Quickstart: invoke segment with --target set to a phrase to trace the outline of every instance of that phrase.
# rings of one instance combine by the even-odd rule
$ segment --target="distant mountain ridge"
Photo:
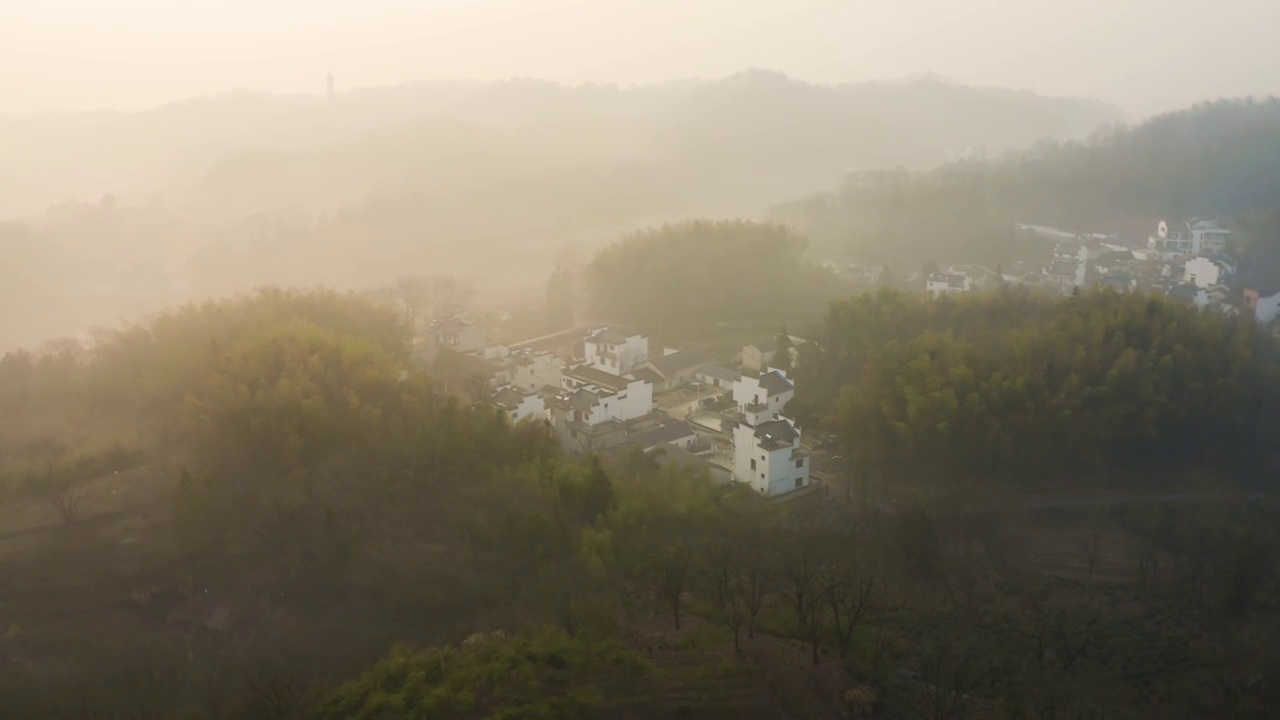
[[[423,122],[451,122],[516,134],[534,153],[576,158],[737,160],[749,168],[785,156],[784,170],[809,178],[827,178],[850,167],[931,166],[945,159],[948,149],[985,146],[993,152],[1023,146],[1043,137],[1080,137],[1100,124],[1121,120],[1119,109],[1096,101],[1044,97],[1025,92],[961,86],[932,79],[827,86],[805,83],[771,71],[751,70],[717,80],[688,80],[630,87],[594,84],[571,86],[524,78],[495,82],[436,81],[354,90],[334,95],[281,95],[241,91],[174,102],[144,112],[0,117],[0,154],[7,168],[0,176],[0,216],[41,211],[49,204],[69,198],[93,200],[107,191],[138,202],[174,183],[189,182],[228,156],[265,150],[299,152],[354,142]]]

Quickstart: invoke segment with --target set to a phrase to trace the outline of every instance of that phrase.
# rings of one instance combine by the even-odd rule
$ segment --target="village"
[[[696,465],[718,484],[741,483],[768,497],[790,496],[822,482],[813,464],[828,461],[815,432],[807,436],[785,409],[796,393],[794,372],[805,339],[789,335],[756,342],[720,358],[690,347],[670,347],[614,322],[586,325],[510,344],[494,341],[487,326],[456,317],[432,321],[415,339],[415,360],[443,383],[443,391],[471,403],[491,405],[514,422],[544,422],[565,452],[576,455],[598,454],[629,463],[641,458],[660,466],[675,463]],[[1115,235],[1077,234],[1045,226],[1018,225],[1022,239],[1052,248],[1052,257],[1041,263],[1021,261],[993,269],[977,264],[927,267],[907,280],[935,298],[1016,285],[1065,296],[1093,287],[1161,295],[1214,312],[1252,315],[1261,325],[1271,324],[1280,312],[1280,288],[1244,284],[1229,231],[1211,220],[1191,219],[1175,230],[1162,220],[1143,245],[1124,243]],[[883,265],[821,263],[855,285],[879,285],[886,279]]]
[[[432,321],[422,342],[419,360],[444,372],[445,391],[476,403],[490,403],[514,422],[545,422],[566,453],[615,455],[622,461],[640,454],[660,467],[674,462],[702,468],[716,484],[745,483],[764,496],[781,496],[811,488],[812,441],[785,411],[796,387],[786,368],[794,367],[803,338],[789,337],[790,346],[778,351],[771,343],[747,344],[731,363],[723,363],[699,350],[651,347],[649,337],[614,326],[571,330],[509,346],[489,342],[487,329],[462,319]],[[779,351],[789,354],[780,369],[772,364]]]
[[[1230,315],[1252,314],[1260,325],[1270,325],[1280,312],[1280,285],[1264,285],[1243,274],[1229,231],[1213,220],[1191,218],[1177,226],[1162,220],[1144,243],[1126,243],[1116,236],[1097,233],[1074,233],[1046,226],[1021,224],[1015,227],[1022,241],[1052,242],[1052,257],[1042,262],[1017,261],[1009,269],[972,264],[933,268],[911,277],[912,284],[936,297],[989,289],[1002,285],[1021,285],[1064,295],[1090,288],[1110,288],[1121,292],[1134,291],[1156,294]],[[851,279],[872,284],[879,282],[884,267],[854,263],[844,267],[828,262],[828,268]]]

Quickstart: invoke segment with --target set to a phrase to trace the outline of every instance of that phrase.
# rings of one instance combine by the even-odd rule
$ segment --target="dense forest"
[[[589,311],[592,318],[637,326],[666,340],[692,340],[730,326],[776,326],[817,315],[827,300],[845,292],[848,286],[828,271],[802,261],[805,241],[784,227],[750,222],[698,220],[658,227],[628,235],[597,253],[583,271]]]
[[[866,717],[886,718],[1267,717],[1277,708],[1275,522],[1272,500],[1199,506],[1134,505],[1042,517],[1023,511],[956,512],[966,492],[975,497],[1048,468],[1129,473],[1154,456],[1177,462],[1241,458],[1221,489],[1258,475],[1257,457],[1272,434],[1275,387],[1268,341],[1244,326],[1157,299],[1097,292],[1058,301],[1007,291],[973,299],[933,301],[887,292],[833,302],[819,346],[804,352],[798,371],[808,414],[828,417],[857,467],[874,469],[854,504],[829,491],[778,506],[734,487],[715,487],[697,467],[632,453],[565,458],[540,423],[511,426],[502,414],[447,398],[410,364],[407,331],[395,311],[353,294],[268,290],[231,300],[186,306],[82,345],[64,342],[0,359],[0,474],[3,478],[1,703],[19,717],[261,718]],[[1075,563],[1066,574],[1030,565],[1023,549],[1059,526]],[[777,230],[758,228],[761,241],[777,241]]]
[[[1060,301],[1008,286],[990,293],[935,300],[888,290],[832,302],[815,345],[808,347],[798,370],[801,411],[838,429],[859,472],[882,474],[886,482],[903,483],[1038,486],[1058,482],[1081,484],[1153,482],[1179,468],[1203,467],[1238,478],[1261,478],[1274,467],[1273,449],[1280,438],[1280,362],[1274,338],[1248,318],[1239,320],[1150,296],[1099,291]]]
[[[1259,213],[1274,212],[1274,199],[1280,195],[1280,99],[1220,101],[1153,118],[1135,127],[1103,127],[1083,141],[1039,142],[1034,147],[991,159],[965,159],[922,173],[903,169],[851,174],[837,191],[802,199],[774,209],[774,217],[808,236],[820,251],[914,267],[922,257],[955,262],[998,262],[1011,256],[1015,223],[1043,224],[1079,232],[1115,233],[1142,240],[1162,217],[1174,222],[1197,215],[1242,224],[1241,245],[1261,240],[1276,254],[1279,236],[1253,233],[1249,219]]]

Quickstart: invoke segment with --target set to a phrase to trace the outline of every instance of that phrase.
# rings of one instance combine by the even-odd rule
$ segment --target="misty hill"
[[[749,71],[720,80],[675,82],[630,88],[607,85],[564,86],[548,82],[520,79],[493,83],[425,82],[339,93],[335,97],[274,95],[239,91],[216,97],[177,102],[144,112],[0,118],[0,157],[6,158],[7,173],[0,175],[0,213],[32,211],[66,198],[95,199],[105,191],[140,200],[174,182],[194,179],[229,155],[267,150],[293,153],[353,143],[389,131],[401,144],[409,140],[396,131],[428,119],[434,138],[448,122],[508,135],[518,155],[572,159],[607,158],[676,164],[682,171],[717,162],[743,169],[778,171],[796,181],[826,181],[853,167],[932,166],[952,152],[981,147],[994,151],[1022,146],[1042,137],[1075,137],[1120,117],[1117,108],[1093,101],[1046,98],[1025,92],[959,86],[932,79],[833,86],[810,85],[768,71]],[[332,198],[300,189],[296,201],[322,206]],[[404,168],[391,164],[380,183],[394,188]],[[427,149],[404,143],[410,159]],[[352,192],[362,199],[371,188],[359,184]]]
[[[1259,220],[1280,208],[1280,99],[1221,101],[1159,116],[1133,128],[1111,127],[1093,134],[1085,141],[1045,142],[995,161],[963,160],[926,172],[889,171],[851,174],[836,191],[806,197],[775,209],[773,216],[808,235],[820,252],[908,264],[913,269],[925,260],[998,262],[1010,256],[1014,222],[1049,225],[1078,231],[1117,233],[1129,240],[1143,240],[1160,218],[1212,217],[1235,225],[1240,243],[1280,249],[1279,225]]]
[[[217,296],[267,283],[370,287],[407,272],[479,275],[503,292],[541,285],[555,249],[571,243],[598,248],[623,232],[692,216],[752,216],[778,199],[830,185],[850,169],[900,165],[924,169],[975,147],[997,152],[1045,137],[1077,137],[1118,116],[1118,110],[1097,102],[1046,98],[1023,92],[958,86],[933,79],[834,86],[811,85],[771,72],[751,71],[720,80],[675,82],[631,88],[599,85],[568,87],[531,79],[491,83],[434,82],[340,93],[332,98],[238,93],[176,103],[142,113],[0,119],[0,213],[60,203],[42,215],[0,228],[0,252],[22,283],[0,292],[1,347],[72,333],[195,297]]]

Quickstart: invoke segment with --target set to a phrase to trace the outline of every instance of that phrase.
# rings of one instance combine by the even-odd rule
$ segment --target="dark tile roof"
[[[647,363],[664,377],[685,369],[695,368],[711,361],[711,357],[695,350],[681,350],[659,357],[650,357]]]
[[[767,448],[791,445],[800,435],[794,427],[785,420],[780,419],[762,423],[756,427],[755,437],[761,440],[761,444]]]
[[[960,275],[944,273],[931,273],[928,277],[928,281],[936,283],[944,282],[953,287],[963,287],[965,283],[965,277]]]
[[[1113,267],[1128,263],[1134,259],[1132,251],[1115,251],[1102,254],[1093,259],[1094,266],[1107,267]]]
[[[714,363],[707,363],[698,369],[698,373],[703,375],[721,380],[726,380],[734,383],[742,377],[741,373]]]
[[[433,321],[429,326],[432,331],[443,333],[455,333],[462,332],[477,327],[468,321],[454,318],[456,319],[445,319]]]
[[[769,396],[775,396],[794,389],[794,384],[775,370],[764,374],[759,377],[759,381],[762,388],[767,392]]]
[[[692,436],[695,434],[688,422],[680,421],[637,433],[628,437],[626,443],[642,448],[646,448]]]
[[[1187,283],[1178,285],[1170,289],[1167,294],[1171,297],[1182,300],[1193,301],[1197,296],[1200,290],[1195,285]]]
[[[1103,287],[1108,287],[1120,289],[1128,289],[1134,287],[1134,279],[1128,276],[1115,274],[1111,274],[1102,278],[1101,283]]]
[[[493,401],[496,404],[509,409],[516,409],[520,405],[524,398],[522,394],[510,387],[504,387],[495,394]]]
[[[630,374],[635,379],[644,381],[655,385],[663,382],[663,377],[652,369],[646,367],[634,368]]]
[[[1055,261],[1047,270],[1047,274],[1054,275],[1075,277],[1078,267],[1076,263],[1065,261]]]
[[[585,341],[598,343],[621,344],[626,343],[627,337],[619,333],[606,329],[602,329],[587,337]]]
[[[578,365],[562,371],[564,376],[616,391],[621,391],[626,389],[629,383],[627,379],[595,368],[588,365]]]
[[[599,396],[594,392],[584,389],[578,389],[572,396],[569,401],[570,405],[578,409],[588,411],[598,405],[600,401]]]
[[[696,455],[676,445],[668,443],[662,443],[646,450],[647,454],[652,457],[661,466],[676,463],[682,465],[702,466],[711,464],[704,458]]]
[[[771,338],[771,339],[750,344],[746,347],[753,347],[762,352],[762,353],[766,353],[775,351],[777,346],[776,338]]]

